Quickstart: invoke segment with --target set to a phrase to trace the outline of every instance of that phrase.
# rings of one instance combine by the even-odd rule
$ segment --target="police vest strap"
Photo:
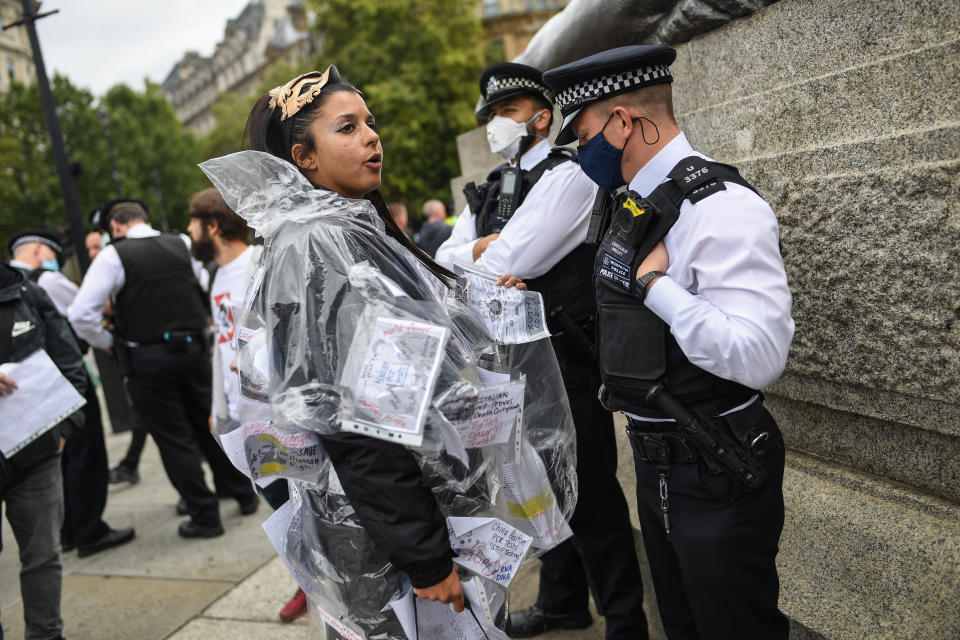
[[[33,282],[39,284],[39,280],[45,271],[44,269],[34,269],[28,273],[28,278]]]
[[[705,159],[699,156],[690,156],[680,161],[668,174],[669,180],[658,187],[657,191],[661,191],[678,209],[685,199],[695,204],[713,194],[726,189],[725,183],[729,182],[741,185],[757,193],[755,188],[746,181],[735,167]]]

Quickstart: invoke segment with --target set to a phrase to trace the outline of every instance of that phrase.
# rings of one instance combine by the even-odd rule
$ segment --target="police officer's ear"
[[[552,114],[550,110],[546,108],[542,108],[538,113],[532,122],[533,128],[537,131],[548,131],[550,126],[551,118]]]

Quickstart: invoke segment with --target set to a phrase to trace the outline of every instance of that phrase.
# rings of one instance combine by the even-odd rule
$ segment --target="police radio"
[[[500,189],[494,214],[495,218],[494,231],[499,233],[516,210],[519,200],[521,181],[521,172],[517,165],[504,167],[501,171],[500,180]]]

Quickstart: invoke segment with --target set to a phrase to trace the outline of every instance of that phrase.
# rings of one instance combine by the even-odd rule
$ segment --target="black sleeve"
[[[67,320],[58,311],[52,301],[43,289],[28,282],[27,286],[31,300],[35,305],[35,309],[45,327],[45,340],[44,349],[61,372],[83,397],[86,391],[87,379],[79,347]],[[60,427],[62,436],[69,438],[75,429],[81,428],[84,424],[83,411],[79,410],[61,423]]]
[[[357,434],[341,433],[322,436],[324,446],[336,470],[343,489],[371,538],[384,550],[393,565],[407,574],[415,588],[429,587],[443,580],[452,570],[452,557],[445,520],[429,487],[425,485],[420,469],[411,452],[403,446]]]

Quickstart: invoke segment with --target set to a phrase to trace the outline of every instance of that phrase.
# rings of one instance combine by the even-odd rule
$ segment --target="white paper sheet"
[[[253,481],[253,477],[247,461],[244,445],[243,431],[242,427],[219,436],[221,445],[232,464],[240,471]]]
[[[493,625],[492,618],[505,604],[505,598],[497,591],[489,601],[487,593],[480,586],[478,577],[461,582],[466,604],[471,608],[459,614],[455,613],[451,605],[416,598],[412,588],[401,597],[390,604],[409,640],[448,640],[452,638],[459,640],[509,640],[508,636]]]
[[[550,335],[547,329],[542,298],[537,292],[501,287],[496,284],[497,276],[478,269],[474,266],[454,261],[454,271],[461,278],[456,294],[461,301],[477,310],[497,342],[501,344],[515,344],[535,341]]]
[[[513,433],[522,406],[525,383],[521,381],[513,381],[505,384],[481,389],[477,397],[464,402],[462,407],[445,407],[446,416],[457,431],[466,449],[508,443]]]
[[[357,431],[369,436],[416,446],[422,444],[424,419],[438,373],[448,332],[444,327],[408,320],[378,317],[372,332],[362,337],[359,330],[350,348],[351,352],[346,368],[359,365],[359,372],[353,387],[355,408],[353,417],[342,421],[342,429]],[[359,353],[364,354],[361,361],[354,360]]]
[[[449,517],[447,521],[451,547],[456,555],[453,561],[466,569],[504,586],[509,586],[534,538],[497,518]]]
[[[253,422],[242,425],[238,431],[242,432],[244,454],[252,477],[259,486],[265,487],[279,477],[292,478],[316,482],[319,475],[323,453],[317,433],[306,431],[285,434],[269,423],[261,422]]]
[[[294,514],[292,502],[288,501],[270,515],[261,525],[268,538],[294,579],[303,591],[308,594],[312,593],[313,589],[309,580],[304,579],[294,567],[287,561],[285,539]]]
[[[18,387],[13,393],[0,398],[0,451],[9,458],[85,405],[86,401],[63,375],[45,351],[40,349],[18,363],[7,363],[0,366],[0,370],[17,383]]]
[[[546,471],[541,460],[529,443],[523,439],[522,444],[522,455],[517,459],[512,452],[504,456],[503,463],[504,494],[507,500],[507,507],[513,516],[529,522],[535,532],[533,544],[539,548],[553,547],[573,535],[556,502],[555,497],[550,487],[545,481]]]

